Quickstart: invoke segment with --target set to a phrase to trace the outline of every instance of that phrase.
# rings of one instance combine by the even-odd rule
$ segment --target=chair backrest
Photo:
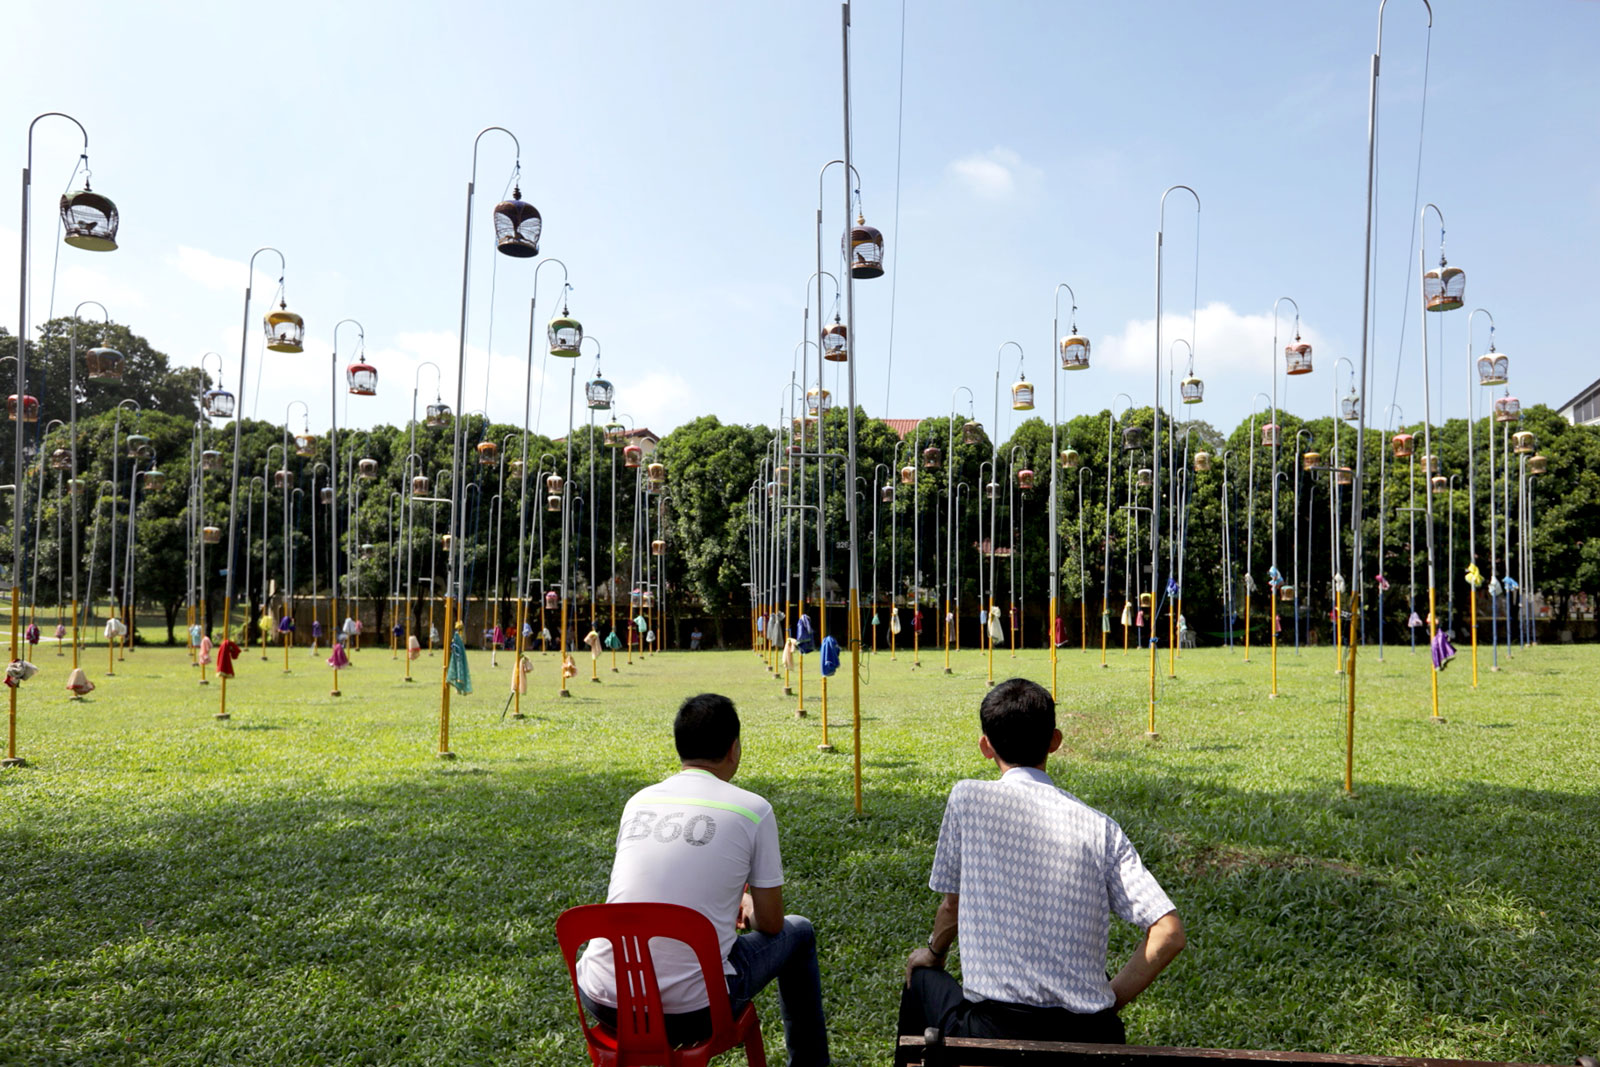
[[[620,1049],[644,1052],[664,1052],[669,1048],[657,980],[650,950],[650,938],[665,938],[683,943],[695,954],[706,982],[713,1033],[725,1033],[733,1027],[723,970],[723,961],[717,934],[710,920],[689,906],[663,903],[616,903],[580,906],[566,910],[557,918],[556,934],[577,994],[576,962],[579,946],[593,939],[606,939],[612,944],[617,996],[617,1041]],[[589,1024],[578,1001],[586,1032]]]

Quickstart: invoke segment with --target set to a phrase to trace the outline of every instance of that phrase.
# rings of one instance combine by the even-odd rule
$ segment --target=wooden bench
[[[895,1060],[896,1067],[1260,1067],[1267,1064],[1276,1067],[1528,1067],[1472,1060],[1327,1054],[1299,1052],[1158,1047],[947,1037],[934,1027],[922,1037],[899,1037]],[[1600,1067],[1600,1061],[1591,1056],[1578,1056],[1577,1067]]]

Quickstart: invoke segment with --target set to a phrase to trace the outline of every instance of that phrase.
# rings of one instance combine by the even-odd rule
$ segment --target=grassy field
[[[836,1062],[887,1063],[902,960],[927,934],[936,900],[925,885],[944,797],[955,778],[993,773],[976,751],[976,706],[986,686],[979,654],[960,653],[948,678],[938,654],[873,658],[863,686],[864,816],[852,815],[848,684],[831,687],[832,753],[821,753],[816,679],[808,676],[805,720],[751,652],[661,654],[589,683],[586,656],[570,700],[554,699],[556,657],[540,657],[524,721],[502,717],[510,672],[473,653],[475,694],[453,701],[453,762],[435,760],[439,661],[425,657],[411,686],[386,650],[363,652],[332,699],[322,660],[296,649],[291,674],[249,652],[229,693],[232,720],[215,721],[218,686],[201,687],[182,650],[140,648],[104,678],[104,649],[86,655],[99,689],[81,704],[64,699],[65,661],[44,645],[20,702],[21,767],[0,775],[0,1062],[38,1064],[585,1064],[552,921],[563,908],[603,899],[619,807],[633,790],[674,770],[669,719],[684,694],[714,688],[735,698],[746,726],[742,784],[771,798],[781,823],[788,907],[816,922]],[[1463,660],[1442,676],[1444,725],[1429,724],[1426,655],[1390,648],[1385,664],[1364,653],[1354,798],[1344,796],[1341,686],[1328,649],[1282,656],[1280,700],[1268,700],[1266,653],[1185,652],[1174,681],[1161,672],[1159,742],[1145,740],[1144,659],[1062,652],[1060,687],[1065,746],[1049,767],[1059,784],[1120,820],[1185,917],[1191,948],[1126,1015],[1132,1042],[1567,1062],[1600,1046],[1600,732],[1594,728],[1600,649],[1547,647],[1521,652],[1472,692]],[[996,656],[995,673],[1048,679],[1047,653]],[[774,992],[759,1000],[771,1051],[782,1047]],[[1135,931],[1119,930],[1112,953],[1126,955]]]

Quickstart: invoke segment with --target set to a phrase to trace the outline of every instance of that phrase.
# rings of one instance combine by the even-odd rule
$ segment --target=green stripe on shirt
[[[697,806],[732,812],[748,819],[753,823],[759,825],[761,818],[753,810],[732,803],[708,799],[684,797],[662,797],[652,796],[645,800],[641,800],[641,804],[658,805],[679,804],[689,806]]]

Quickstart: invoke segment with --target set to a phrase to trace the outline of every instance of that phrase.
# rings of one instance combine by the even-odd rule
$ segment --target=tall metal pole
[[[1419,314],[1421,318],[1422,357],[1425,410],[1423,429],[1426,460],[1425,481],[1425,541],[1427,560],[1426,569],[1429,609],[1427,622],[1430,646],[1431,722],[1442,722],[1439,712],[1438,676],[1439,665],[1432,653],[1432,644],[1438,633],[1435,548],[1433,470],[1430,465],[1438,462],[1431,443],[1431,390],[1428,360],[1428,310],[1425,291],[1426,272],[1419,270]],[[1419,264],[1424,263],[1426,239],[1422,221],[1430,207],[1438,216],[1441,228],[1441,266],[1443,266],[1443,216],[1438,207],[1430,203],[1423,206],[1419,214]]]
[[[1271,566],[1273,575],[1281,575],[1278,566],[1279,499],[1278,494],[1282,429],[1279,420],[1278,393],[1278,369],[1279,351],[1277,327],[1279,305],[1286,301],[1295,307],[1295,337],[1299,337],[1300,310],[1296,301],[1284,295],[1274,302],[1273,315],[1274,326],[1272,356],[1272,421],[1273,428],[1270,520],[1271,536]],[[1269,582],[1271,661],[1271,681],[1269,697],[1277,697],[1278,608],[1279,590],[1275,582]]]
[[[69,445],[70,457],[69,478],[72,544],[72,582],[71,586],[73,666],[74,671],[79,668],[79,562],[80,554],[77,488],[78,481],[76,424],[77,420],[76,377],[76,330],[79,310],[86,304],[93,303],[101,309],[108,327],[109,315],[104,306],[95,301],[83,301],[74,311],[69,347]],[[202,567],[201,582],[205,578]]]
[[[1052,350],[1051,444],[1047,467],[1050,473],[1049,507],[1049,605],[1048,638],[1050,650],[1052,700],[1057,696],[1057,629],[1059,582],[1059,521],[1058,500],[1059,442],[1058,438],[1059,406],[1059,384],[1063,338],[1059,334],[1059,296],[1062,289],[1067,289],[1072,302],[1072,333],[1076,335],[1076,296],[1069,284],[1057,283],[1053,296]],[[1081,481],[1080,477],[1080,539],[1081,543]],[[1082,562],[1080,544],[1080,571]]]
[[[853,756],[854,810],[858,814],[862,811],[861,748],[859,564],[858,508],[854,485],[857,468],[856,379],[857,351],[852,350],[847,365],[848,397],[847,422],[847,469],[850,489],[847,493],[847,520],[849,535],[849,615],[847,631],[852,663]],[[847,0],[841,6],[842,21],[844,166],[843,192],[844,210],[843,228],[847,243],[850,229],[852,154],[851,134],[849,33],[850,27],[850,8]],[[847,261],[844,280],[848,337],[854,350],[855,335],[852,264]]]
[[[1490,320],[1490,341],[1487,356],[1492,359],[1495,354],[1494,338],[1495,324],[1492,314],[1485,309],[1476,308],[1468,315],[1467,342],[1467,392],[1468,468],[1467,486],[1468,490],[1468,521],[1467,552],[1469,564],[1475,574],[1477,561],[1475,516],[1476,512],[1475,449],[1474,435],[1476,420],[1475,400],[1478,394],[1475,387],[1478,383],[1472,351],[1472,325],[1477,314],[1485,314]],[[1472,688],[1476,689],[1478,684],[1478,635],[1476,590],[1481,582],[1480,578],[1475,582],[1469,582],[1469,610],[1471,633],[1472,673]]]

